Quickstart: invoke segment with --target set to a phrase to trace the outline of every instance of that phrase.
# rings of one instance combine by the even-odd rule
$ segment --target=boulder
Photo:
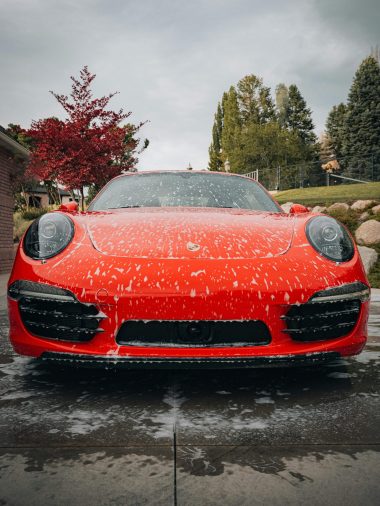
[[[356,240],[359,244],[370,245],[376,244],[380,243],[380,222],[372,219],[367,221],[366,221],[359,226],[355,233]]]
[[[346,211],[349,209],[349,205],[347,203],[343,203],[337,202],[339,203],[335,203],[328,207],[327,210],[328,212],[333,211]]]
[[[380,214],[380,205],[375,205],[377,206],[372,207],[372,209],[371,209],[373,214],[378,215],[376,214]]]
[[[374,266],[378,259],[378,254],[374,249],[366,247],[367,246],[358,246],[358,248],[365,270],[366,274],[368,274],[371,268]]]
[[[290,209],[293,204],[293,202],[286,202],[286,203],[281,205],[281,206],[284,211],[284,212],[289,213]]]
[[[370,216],[368,212],[363,212],[359,217],[359,221],[363,222],[369,219]]]
[[[358,200],[351,205],[351,209],[355,210],[356,211],[363,211],[371,206],[374,202],[373,200]]]
[[[324,213],[326,211],[326,207],[322,206],[318,206],[318,205],[312,208],[312,210],[313,213]]]

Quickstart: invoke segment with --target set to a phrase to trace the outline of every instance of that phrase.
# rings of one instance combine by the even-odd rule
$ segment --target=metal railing
[[[324,186],[359,183],[380,182],[380,158],[377,162],[372,156],[370,159],[364,159],[355,165],[342,165],[339,171],[328,172],[322,169],[320,161],[300,163],[296,165],[259,168],[244,174],[245,176],[260,182],[265,187],[269,190],[275,190],[279,191],[296,188]]]
[[[246,173],[243,175],[254,180],[257,181],[259,180],[259,173],[258,169],[251,172],[247,173]]]

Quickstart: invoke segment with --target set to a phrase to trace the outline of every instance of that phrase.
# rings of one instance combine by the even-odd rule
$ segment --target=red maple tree
[[[100,98],[93,98],[91,84],[95,77],[86,66],[80,72],[80,78],[71,77],[72,89],[70,97],[50,91],[67,113],[67,117],[64,121],[53,117],[32,122],[30,129],[25,133],[32,138],[31,155],[28,169],[28,173],[44,181],[54,181],[63,185],[69,190],[77,190],[81,191],[83,209],[84,187],[94,185],[101,187],[109,180],[117,175],[134,167],[138,160],[136,156],[139,142],[135,135],[144,123],[120,125],[132,112],[106,110],[109,102],[116,92]]]

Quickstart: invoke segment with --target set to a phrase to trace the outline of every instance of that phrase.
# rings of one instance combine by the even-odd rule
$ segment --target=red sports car
[[[267,365],[310,364],[360,353],[366,342],[369,290],[368,282],[355,244],[345,227],[329,216],[309,213],[305,207],[295,205],[287,214],[257,182],[243,176],[206,172],[163,171],[121,175],[109,182],[93,201],[85,213],[78,212],[75,204],[71,203],[34,221],[25,234],[18,250],[9,284],[10,338],[16,352],[46,360],[108,367],[119,364],[129,367],[251,367]]]

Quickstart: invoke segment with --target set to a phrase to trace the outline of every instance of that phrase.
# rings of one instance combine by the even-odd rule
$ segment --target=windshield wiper
[[[107,209],[115,209],[132,208],[139,208],[144,206],[138,205],[128,205],[130,206],[125,206],[111,207]]]

